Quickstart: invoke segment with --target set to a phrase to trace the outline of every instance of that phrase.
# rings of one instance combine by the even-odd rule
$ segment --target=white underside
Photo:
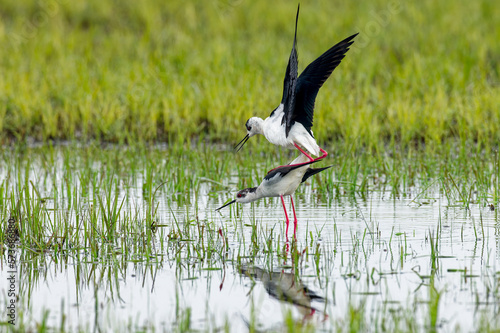
[[[290,131],[287,138],[285,130],[286,128],[285,123],[281,124],[284,113],[283,110],[283,104],[281,104],[274,112],[273,116],[265,119],[263,125],[263,131],[265,136],[268,141],[276,145],[277,145],[292,149],[296,149],[293,143],[296,143],[307,152],[315,156],[320,156],[320,150],[316,141],[307,131],[302,124],[295,122]]]

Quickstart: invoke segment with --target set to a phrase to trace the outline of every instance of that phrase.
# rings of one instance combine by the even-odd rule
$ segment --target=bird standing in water
[[[268,173],[264,178],[261,184],[257,187],[243,189],[236,194],[236,199],[229,202],[217,209],[217,211],[225,207],[234,203],[249,203],[265,197],[280,197],[286,217],[286,234],[288,235],[289,220],[284,201],[284,196],[290,196],[294,218],[294,238],[296,235],[297,219],[292,195],[300,184],[305,181],[310,177],[322,171],[331,167],[331,166],[320,168],[310,168],[309,165],[318,161],[316,160],[306,162],[293,164],[276,168]],[[291,163],[301,161],[301,156]]]

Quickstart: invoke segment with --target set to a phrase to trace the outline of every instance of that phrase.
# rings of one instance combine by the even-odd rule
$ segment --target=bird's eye
[[[247,130],[250,131],[251,131],[252,127],[251,126],[247,126]]]
[[[240,194],[239,192],[237,195],[238,198],[241,198],[242,196],[241,192]]]

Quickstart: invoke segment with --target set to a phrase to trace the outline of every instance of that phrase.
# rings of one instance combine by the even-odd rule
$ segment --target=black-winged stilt
[[[249,203],[265,197],[280,197],[286,217],[286,234],[288,235],[289,220],[284,201],[284,196],[290,196],[294,219],[294,238],[296,234],[297,220],[292,195],[300,184],[305,181],[310,177],[333,166],[318,168],[310,168],[309,165],[318,161],[316,160],[300,163],[302,156],[301,154],[292,164],[276,168],[269,172],[264,178],[261,184],[257,187],[243,189],[236,194],[236,199],[229,202],[217,209],[217,211],[225,207],[234,203]]]
[[[239,151],[249,138],[257,134],[263,134],[270,143],[292,149],[296,148],[311,161],[315,160],[310,155],[318,156],[322,153],[316,160],[324,158],[329,154],[316,143],[312,130],[315,100],[319,90],[344,57],[357,33],[345,39],[328,50],[306,67],[298,78],[298,63],[296,45],[297,25],[300,5],[296,17],[294,42],[285,74],[282,100],[279,106],[264,120],[258,117],[252,117],[246,121],[247,135],[234,147]]]

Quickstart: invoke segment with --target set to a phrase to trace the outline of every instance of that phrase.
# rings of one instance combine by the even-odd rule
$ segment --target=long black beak
[[[236,151],[237,152],[241,149],[248,140],[249,138],[249,134],[247,134],[234,148]]]
[[[221,207],[217,208],[216,211],[218,211],[223,208],[232,204],[236,202],[236,200],[233,200],[227,203]]]

